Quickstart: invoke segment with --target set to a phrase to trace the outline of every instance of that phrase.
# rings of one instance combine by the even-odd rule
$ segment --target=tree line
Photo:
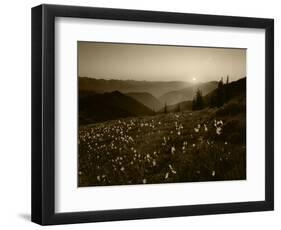
[[[230,98],[229,85],[229,76],[227,76],[227,78],[226,83],[223,82],[223,78],[218,82],[218,86],[217,88],[211,96],[209,100],[210,101],[205,101],[203,95],[202,96],[202,91],[198,88],[192,102],[192,110],[200,110],[206,107],[207,106],[209,106],[213,108],[216,107],[220,107],[224,105],[224,103],[228,102]]]

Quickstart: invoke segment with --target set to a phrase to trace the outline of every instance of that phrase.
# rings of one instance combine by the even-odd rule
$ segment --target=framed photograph
[[[49,5],[40,5],[32,9],[32,221],[44,225],[185,216],[273,210],[274,205],[274,19],[239,17],[85,7]]]

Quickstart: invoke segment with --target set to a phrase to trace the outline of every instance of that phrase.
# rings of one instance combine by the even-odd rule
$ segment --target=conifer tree
[[[195,98],[193,100],[192,105],[192,109],[195,110],[200,110],[204,108],[204,101],[201,90],[199,88],[196,93]]]
[[[229,84],[229,77],[227,74],[227,78],[226,83],[224,87],[225,98],[225,102],[228,102],[230,99]]]
[[[223,106],[225,100],[224,89],[223,79],[222,77],[218,84],[216,99],[216,106],[219,107]]]

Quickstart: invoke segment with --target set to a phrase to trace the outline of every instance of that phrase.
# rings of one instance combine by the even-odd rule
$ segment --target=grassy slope
[[[127,118],[97,124],[88,126],[80,127],[79,132],[79,186],[111,185],[132,184],[181,182],[246,179],[246,123],[245,108],[238,110],[234,105],[234,111],[232,102],[220,109],[207,109],[195,112],[185,112],[162,114],[154,116]],[[224,125],[220,124],[216,126],[221,128],[221,133],[217,134],[218,129],[214,125],[215,121],[222,121]],[[200,128],[197,133],[198,124]]]
[[[100,94],[96,93],[86,92],[80,93],[84,96],[79,96],[79,125],[83,125],[88,124],[110,120],[113,120],[124,117],[144,115],[152,115],[153,111],[141,103],[134,99],[121,93],[118,90],[113,92]]]

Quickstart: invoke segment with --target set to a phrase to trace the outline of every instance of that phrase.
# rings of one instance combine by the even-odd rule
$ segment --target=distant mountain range
[[[192,100],[198,88],[201,90],[203,95],[205,95],[217,88],[218,82],[212,81],[213,82],[209,82],[197,84],[187,87],[183,89],[169,92],[161,96],[159,99],[162,103],[166,103],[167,105],[171,105],[185,101],[190,100]]]
[[[82,125],[129,117],[152,115],[158,112],[163,112],[165,103],[167,112],[172,112],[188,110],[192,110],[192,100],[198,87],[203,93],[205,102],[207,107],[209,105],[211,99],[216,93],[218,82],[210,82],[193,85],[188,83],[172,82],[153,82],[110,80],[101,80],[85,78],[79,78],[79,124]],[[228,90],[230,99],[237,97],[246,97],[246,77],[237,81],[229,83]],[[155,97],[155,89],[158,93],[166,91],[172,89],[159,97]],[[160,88],[163,86],[164,90]],[[180,86],[179,84],[185,84]],[[153,90],[154,94],[151,93]]]
[[[168,92],[183,89],[192,85],[191,83],[178,81],[163,82],[155,81],[145,81],[123,80],[108,80],[91,78],[83,77],[79,77],[79,90],[86,91],[94,91],[100,93],[116,91],[116,90],[123,93],[127,93],[136,92],[141,93],[145,92],[150,94],[155,97],[159,97],[164,94]]]
[[[242,78],[238,80],[230,83],[228,85],[224,85],[225,89],[227,89],[229,95],[228,96],[229,101],[235,99],[247,98],[246,97],[246,78]],[[192,110],[192,100],[187,100],[189,101],[184,101],[171,105],[167,106],[167,109],[166,107],[167,112],[174,112],[179,111]],[[211,102],[211,98],[215,96],[217,92],[217,88],[216,88],[203,97],[204,101],[206,107],[210,106]],[[160,112],[164,111],[162,109]]]
[[[98,93],[103,93],[107,92],[118,91],[124,94],[130,93],[132,97],[138,100],[146,105],[152,109],[158,109],[161,104],[165,104],[170,105],[178,103],[184,101],[192,99],[197,89],[200,88],[204,96],[216,88],[218,82],[214,81],[203,83],[192,83],[177,81],[164,82],[154,81],[145,81],[123,80],[111,80],[99,79],[83,77],[79,77],[79,91],[90,91]],[[148,102],[149,97],[154,101]]]

